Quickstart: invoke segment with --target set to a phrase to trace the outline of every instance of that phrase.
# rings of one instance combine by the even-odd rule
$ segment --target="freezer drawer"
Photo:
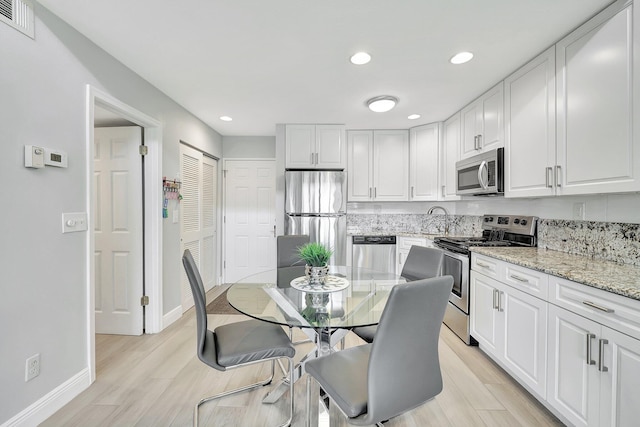
[[[310,241],[315,242],[319,242],[332,249],[334,252],[330,260],[330,264],[335,265],[346,265],[346,215],[326,216],[320,216],[286,215],[285,222],[286,231],[285,234],[305,234],[310,236]]]

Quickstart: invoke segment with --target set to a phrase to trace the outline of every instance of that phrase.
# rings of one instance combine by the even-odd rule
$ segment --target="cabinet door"
[[[481,99],[465,107],[461,112],[461,132],[462,132],[460,148],[460,157],[461,159],[469,157],[479,153],[478,139],[476,138],[481,134],[483,112]]]
[[[373,131],[349,131],[347,136],[348,140],[348,201],[367,201],[372,200],[373,196]]]
[[[502,346],[500,335],[502,327],[503,316],[499,313],[497,302],[499,283],[494,280],[472,271],[470,282],[470,312],[471,334],[479,343],[483,351],[499,358],[501,354],[499,350]]]
[[[575,426],[586,426],[597,425],[600,379],[595,365],[597,357],[597,338],[601,325],[549,303],[549,314],[548,341],[549,351],[547,389],[547,402],[569,420]]]
[[[344,169],[346,166],[346,152],[345,133],[344,126],[336,125],[315,125],[316,147],[316,162],[315,167],[323,169]]]
[[[440,200],[459,200],[461,197],[456,195],[457,187],[457,175],[455,165],[459,158],[459,153],[461,137],[461,128],[460,113],[457,113],[444,123],[444,135],[442,139],[443,143],[441,161],[441,185]]]
[[[616,3],[556,44],[557,90],[557,131],[558,185],[557,194],[577,194],[634,191],[640,189],[640,150],[633,144],[633,116],[637,117],[637,111],[633,111],[633,18],[633,7],[630,5],[620,11],[620,2]]]
[[[555,47],[552,47],[505,80],[505,168],[506,172],[505,185],[505,197],[519,197],[546,196],[555,194],[553,178],[553,169],[556,163],[555,155],[556,145],[555,120]]]
[[[440,125],[437,123],[426,125],[410,129],[410,143],[409,156],[410,166],[410,185],[409,200],[416,201],[433,201],[438,200],[439,152],[440,143],[439,138],[440,133],[439,131]]]
[[[290,169],[300,168],[307,169],[314,166],[315,158],[315,141],[316,137],[315,130],[315,125],[286,125],[285,130],[285,167]]]
[[[408,170],[409,154],[409,144],[408,131],[402,130],[395,130],[391,131],[374,131],[373,179],[373,185],[374,199],[377,201],[408,201],[409,174]]]
[[[505,285],[500,295],[499,310],[504,310],[504,345],[502,357],[506,366],[523,382],[544,399],[546,395],[547,355],[547,302]]]
[[[598,341],[602,348],[602,366],[599,366],[601,378],[600,411],[600,426],[626,426],[637,425],[640,419],[640,341],[603,326],[601,336],[602,344]]]
[[[478,142],[480,153],[503,146],[504,122],[503,123],[504,109],[503,82],[500,83],[484,94],[481,100],[482,109],[480,138]]]

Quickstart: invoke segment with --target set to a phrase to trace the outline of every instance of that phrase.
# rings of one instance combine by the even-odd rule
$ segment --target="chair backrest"
[[[393,287],[377,328],[376,336],[371,349],[368,370],[368,394],[367,413],[361,421],[371,424],[386,420],[419,406],[439,393],[443,388],[438,351],[438,339],[448,300],[453,284],[453,276],[441,276],[399,285]]]
[[[200,360],[206,364],[216,369],[223,371],[227,369],[217,363],[216,347],[214,333],[208,330],[206,308],[206,295],[201,277],[199,271],[190,251],[186,249],[183,254],[182,260],[185,271],[190,284],[195,306],[197,326],[197,353]]]
[[[410,249],[403,268],[401,274],[407,281],[411,281],[441,276],[444,253],[441,249],[418,246],[413,245]]]
[[[304,266],[304,263],[299,256],[298,252],[298,248],[310,242],[310,237],[307,235],[283,235],[277,237],[277,267],[287,267],[296,265],[300,266],[300,265]]]

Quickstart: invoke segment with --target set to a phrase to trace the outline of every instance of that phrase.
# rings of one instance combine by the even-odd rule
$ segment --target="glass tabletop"
[[[330,266],[328,276],[324,290],[317,284],[309,284],[305,276],[305,266],[273,269],[241,279],[232,285],[227,292],[227,300],[238,311],[251,317],[274,323],[296,327],[333,328],[349,328],[378,324],[391,288],[396,284],[405,283],[405,279],[398,275],[359,268],[343,266]]]

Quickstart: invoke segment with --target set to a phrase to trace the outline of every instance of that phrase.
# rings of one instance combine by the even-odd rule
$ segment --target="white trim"
[[[145,143],[149,148],[145,161],[144,177],[145,181],[145,268],[146,290],[150,303],[146,308],[146,333],[159,333],[163,328],[162,308],[162,221],[158,213],[162,203],[162,180],[161,171],[162,149],[162,133],[161,122],[125,104],[97,88],[87,85],[86,146],[86,207],[88,215],[88,224],[86,261],[87,269],[87,334],[87,364],[90,370],[90,384],[95,380],[95,307],[94,256],[95,246],[93,228],[92,184],[94,173],[94,112],[96,104],[115,113],[144,128]]]
[[[182,310],[182,306],[178,306],[164,315],[163,318],[163,327],[165,328],[181,318],[183,313]]]
[[[89,368],[85,368],[40,399],[35,402],[15,416],[4,423],[1,427],[35,426],[44,421],[68,403],[83,391],[89,387],[91,383],[91,377]]]

